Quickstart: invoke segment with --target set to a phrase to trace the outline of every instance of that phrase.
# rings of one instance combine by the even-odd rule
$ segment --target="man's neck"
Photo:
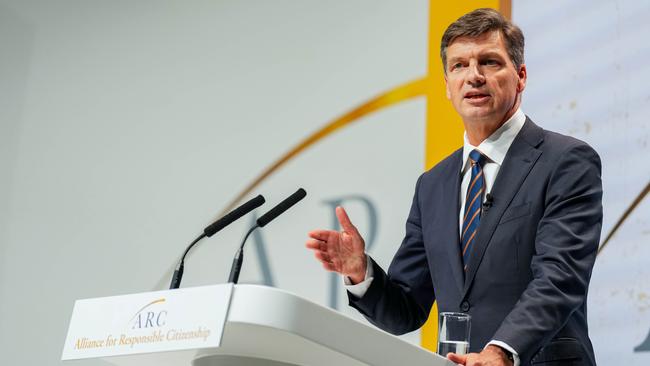
[[[497,123],[490,123],[476,122],[470,123],[464,122],[465,126],[467,137],[469,141],[472,146],[477,146],[491,135],[500,127],[504,124],[507,119]]]
[[[501,118],[497,120],[473,120],[469,121],[463,120],[464,125],[468,140],[473,146],[477,146],[490,136],[515,114],[519,107],[520,104],[518,100],[513,107]]]

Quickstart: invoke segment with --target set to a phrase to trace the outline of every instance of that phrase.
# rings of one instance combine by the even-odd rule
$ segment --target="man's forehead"
[[[484,45],[488,46],[490,45],[498,47],[499,46],[504,47],[503,37],[500,31],[496,30],[483,33],[477,36],[461,36],[457,37],[449,43],[448,48],[455,46],[471,44],[472,45]]]
[[[493,31],[484,33],[478,36],[462,36],[458,37],[451,42],[447,48],[447,53],[450,58],[456,53],[461,54],[470,53],[474,54],[497,53],[507,52],[501,33],[498,31]]]

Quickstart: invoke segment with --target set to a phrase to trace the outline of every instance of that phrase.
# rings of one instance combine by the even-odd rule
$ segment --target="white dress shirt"
[[[460,195],[459,233],[462,234],[462,226],[465,207],[466,193],[471,177],[471,165],[468,161],[469,155],[472,150],[476,149],[482,153],[487,158],[482,167],[484,177],[486,194],[483,195],[483,202],[487,194],[491,192],[494,182],[508,150],[525,122],[526,118],[524,113],[519,108],[512,117],[507,121],[503,125],[477,146],[473,146],[469,141],[466,132],[464,136],[463,157],[463,164],[461,170],[463,177],[461,184]]]
[[[493,186],[500,168],[510,147],[516,136],[524,125],[526,118],[525,114],[519,109],[507,121],[486,139],[477,146],[473,146],[469,141],[466,133],[464,134],[463,161],[461,172],[463,176],[460,191],[459,236],[462,232],[462,226],[465,207],[466,193],[471,177],[471,171],[468,157],[472,150],[477,149],[487,158],[482,167],[485,181],[485,190],[486,194],[482,197],[484,202],[487,193],[491,192]],[[374,273],[369,259],[367,264],[365,280],[353,286],[348,278],[344,277],[345,288],[353,295],[360,298],[365,294],[372,282]],[[514,366],[519,366],[520,362],[517,352],[510,346],[504,342],[497,340],[491,340],[487,345],[497,345],[507,350],[513,354],[514,362]]]

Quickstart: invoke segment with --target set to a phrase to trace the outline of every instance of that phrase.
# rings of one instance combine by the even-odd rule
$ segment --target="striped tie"
[[[469,155],[471,166],[471,178],[466,195],[465,208],[462,227],[461,242],[464,270],[467,271],[469,260],[474,239],[476,235],[480,220],[481,213],[482,199],[485,186],[483,172],[481,165],[486,158],[477,150],[473,150]]]

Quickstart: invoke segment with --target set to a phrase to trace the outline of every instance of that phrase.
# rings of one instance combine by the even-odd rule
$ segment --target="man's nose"
[[[468,84],[474,86],[479,86],[485,84],[485,77],[477,62],[472,62],[468,67],[466,80]]]

